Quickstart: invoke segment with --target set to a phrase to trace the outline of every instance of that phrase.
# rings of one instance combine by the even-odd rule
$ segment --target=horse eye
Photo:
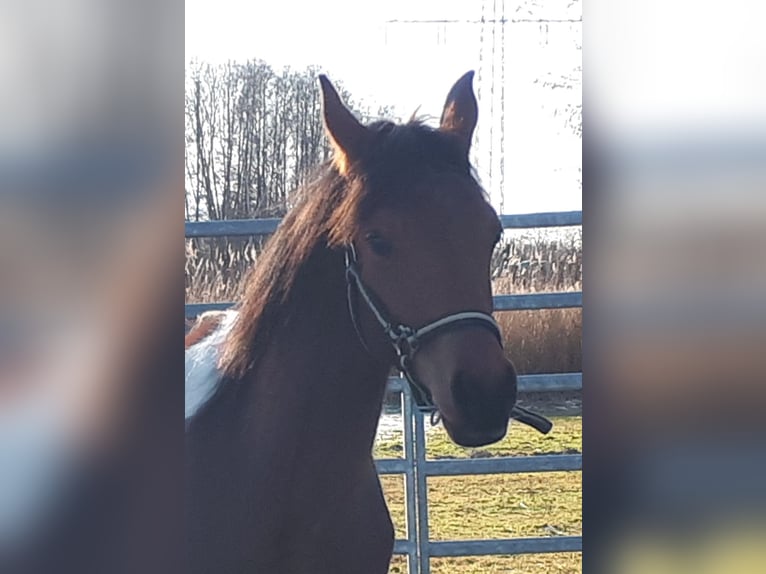
[[[387,256],[391,254],[393,247],[391,243],[379,234],[374,232],[366,234],[366,240],[375,254],[379,256]]]

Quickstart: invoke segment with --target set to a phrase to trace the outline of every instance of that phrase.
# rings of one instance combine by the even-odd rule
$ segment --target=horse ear
[[[342,102],[338,93],[327,77],[320,73],[319,78],[323,99],[323,117],[325,130],[335,150],[334,162],[341,173],[346,173],[351,163],[361,158],[369,145],[370,133],[367,128],[360,123]]]
[[[473,90],[472,83],[475,71],[469,71],[457,80],[449,92],[444,106],[440,122],[440,131],[453,133],[458,136],[467,154],[470,148],[473,133],[476,126],[478,115],[478,105]]]

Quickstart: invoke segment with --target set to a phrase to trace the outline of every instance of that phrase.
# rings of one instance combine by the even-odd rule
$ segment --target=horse
[[[394,532],[371,453],[388,377],[393,366],[405,374],[420,407],[437,409],[447,433],[456,444],[473,447],[493,443],[505,437],[511,417],[545,427],[516,406],[516,371],[504,353],[499,329],[494,320],[489,261],[504,228],[473,172],[468,156],[478,114],[471,71],[451,86],[437,128],[414,118],[403,124],[380,120],[366,125],[356,120],[326,76],[319,75],[324,127],[333,150],[332,157],[298,193],[299,199],[283,220],[253,270],[237,310],[205,316],[187,335],[186,467],[187,563],[189,572],[315,574],[386,573],[393,552]]]

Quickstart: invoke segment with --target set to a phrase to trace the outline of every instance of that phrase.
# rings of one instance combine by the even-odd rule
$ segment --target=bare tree
[[[290,193],[306,182],[315,168],[329,157],[330,148],[322,129],[316,67],[303,70],[286,69],[278,72],[262,61],[254,60],[239,64],[230,62],[219,67],[193,61],[188,68],[185,103],[186,111],[186,177],[187,181],[186,218],[193,220],[211,220],[279,216],[287,209]],[[339,86],[340,93],[356,110],[363,110],[343,88]],[[372,117],[368,109],[358,113],[364,119]],[[391,110],[379,109],[377,115]]]

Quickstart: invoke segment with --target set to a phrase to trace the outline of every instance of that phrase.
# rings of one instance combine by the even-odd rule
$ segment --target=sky
[[[581,140],[553,112],[564,102],[581,103],[580,86],[568,91],[545,88],[534,81],[571,72],[581,61],[581,25],[565,23],[507,23],[503,42],[499,25],[495,29],[495,50],[492,56],[492,26],[484,26],[484,52],[480,50],[481,25],[474,23],[446,24],[399,24],[385,21],[411,19],[479,20],[483,14],[480,0],[391,0],[384,2],[349,0],[255,2],[246,0],[186,0],[186,57],[215,63],[259,58],[276,67],[299,68],[315,64],[333,80],[340,80],[355,97],[372,106],[391,105],[403,119],[414,111],[438,118],[449,88],[467,70],[477,70],[475,86],[479,96],[479,119],[474,160],[480,177],[496,208],[505,213],[581,210],[580,172]],[[528,13],[519,1],[493,2],[497,6],[504,4],[507,18],[580,17],[580,11]],[[502,180],[500,174],[501,136],[504,160]],[[505,81],[501,83],[500,62],[505,61]],[[504,114],[500,114],[501,90],[505,99]],[[489,20],[492,2],[487,2],[486,16]]]

